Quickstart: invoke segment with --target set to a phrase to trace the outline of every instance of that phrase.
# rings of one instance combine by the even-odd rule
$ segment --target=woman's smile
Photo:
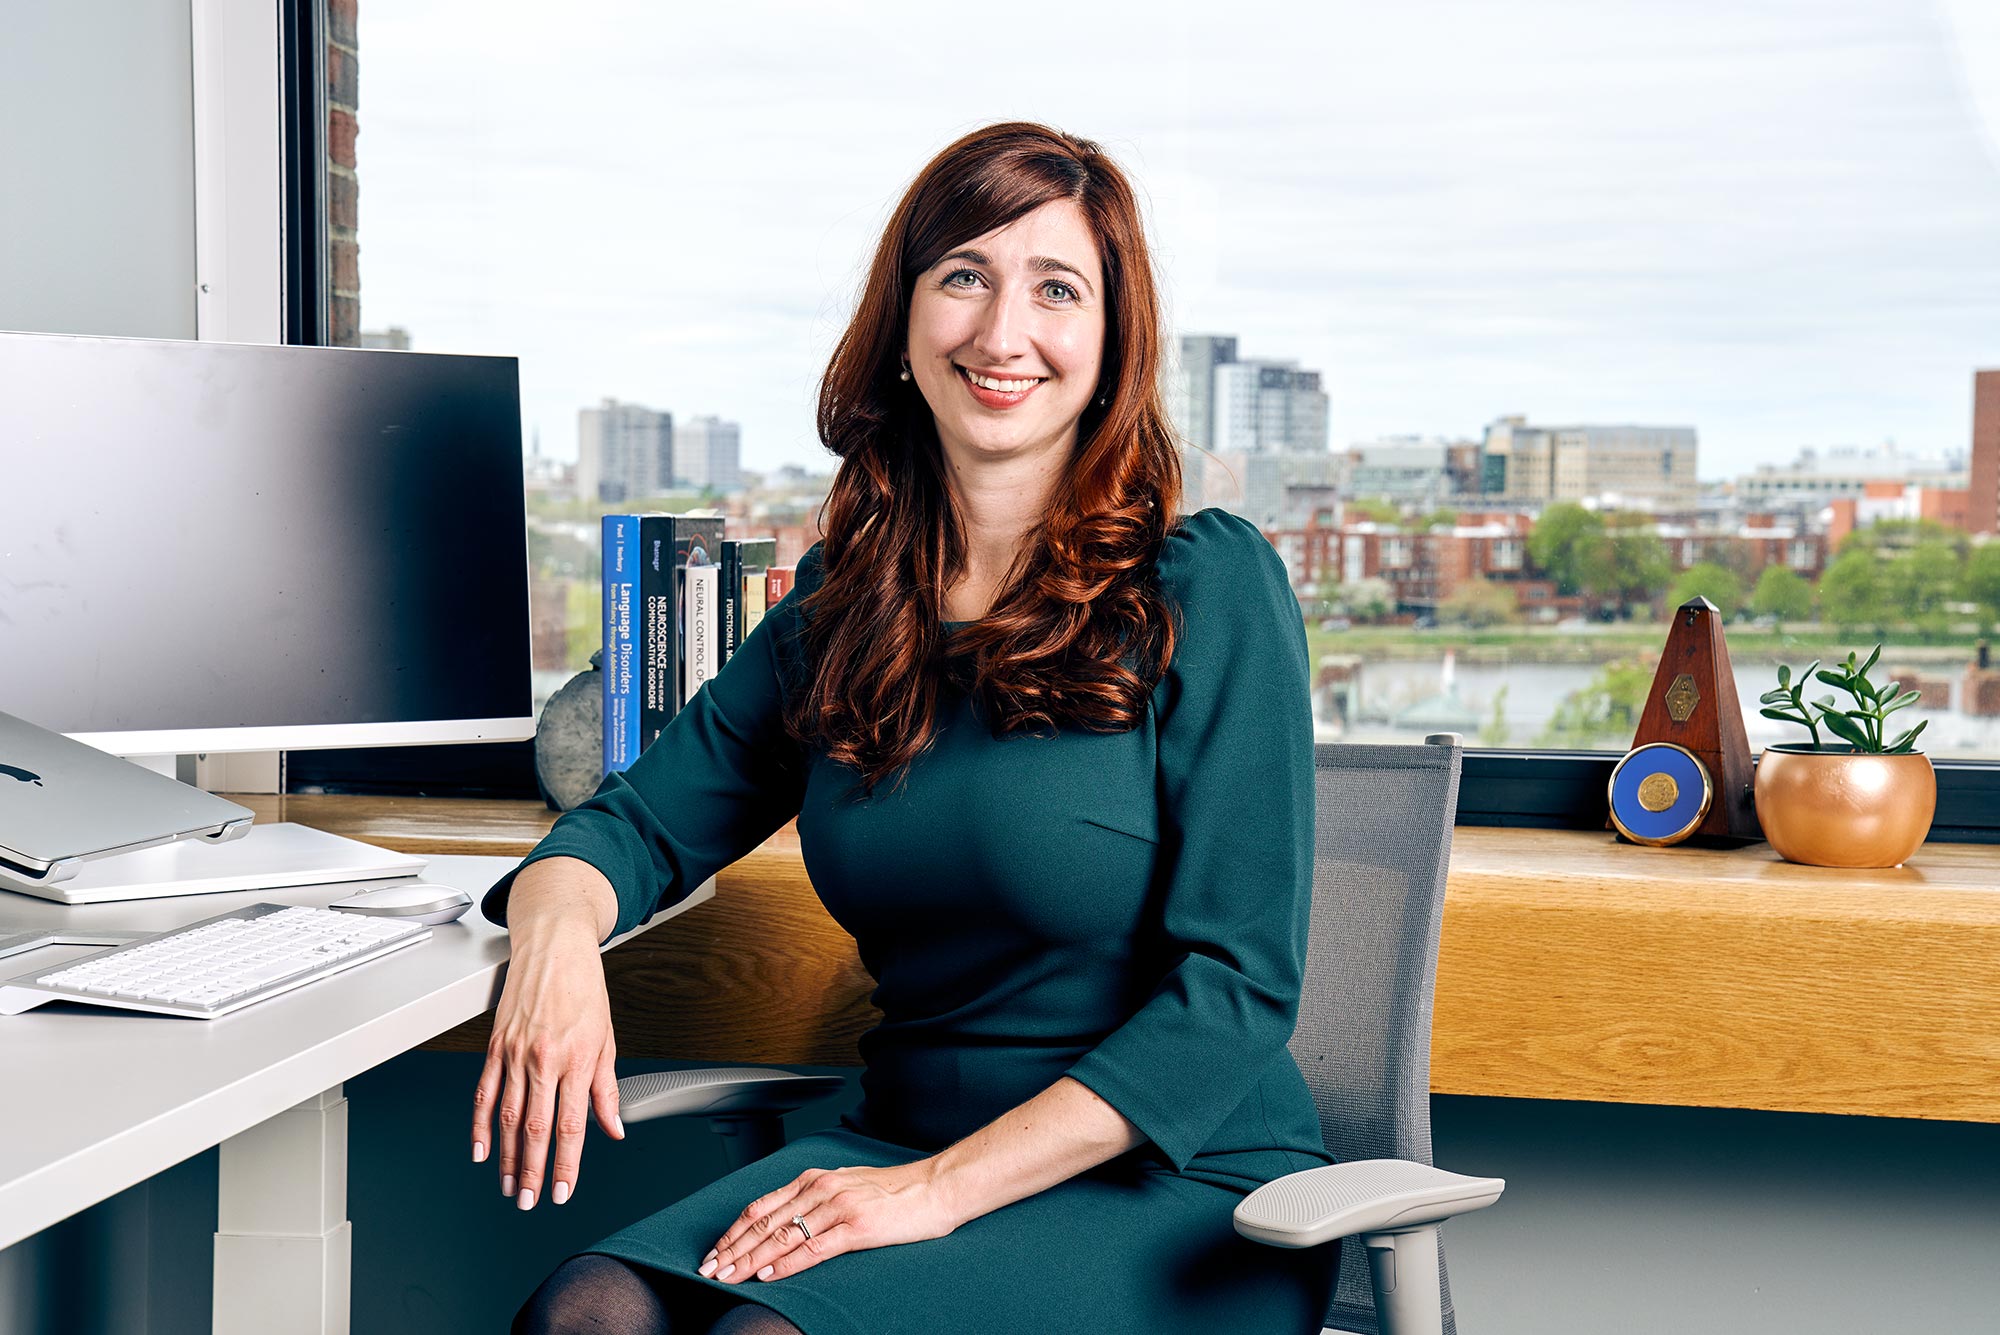
[[[1043,383],[1045,378],[1015,378],[1005,379],[980,375],[954,363],[958,375],[976,401],[989,408],[1002,409],[1013,407],[1024,401]]]

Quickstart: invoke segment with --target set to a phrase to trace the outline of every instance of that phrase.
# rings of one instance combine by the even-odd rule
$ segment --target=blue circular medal
[[[1673,743],[1657,742],[1634,748],[1615,767],[1609,783],[1610,814],[1614,827],[1627,838],[1640,844],[1661,845],[1676,843],[1694,833],[1709,810],[1713,789],[1707,768],[1692,753]]]

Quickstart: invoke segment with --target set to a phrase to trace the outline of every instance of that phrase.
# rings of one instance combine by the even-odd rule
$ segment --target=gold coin
[[[1663,773],[1654,773],[1642,780],[1637,789],[1637,798],[1641,806],[1651,813],[1669,809],[1679,797],[1678,786],[1670,775]]]

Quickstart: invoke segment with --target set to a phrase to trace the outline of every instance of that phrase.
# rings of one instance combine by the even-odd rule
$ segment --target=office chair
[[[1438,1226],[1446,1218],[1494,1203],[1505,1187],[1501,1179],[1465,1177],[1431,1167],[1429,1068],[1435,972],[1450,846],[1463,753],[1458,733],[1427,736],[1425,744],[1322,744],[1315,746],[1316,820],[1311,925],[1298,1024],[1290,1046],[1319,1108],[1325,1145],[1341,1162],[1288,1175],[1249,1193],[1233,1212],[1238,1234],[1271,1245],[1298,1248],[1358,1235],[1363,1245],[1344,1249],[1327,1328],[1356,1335],[1456,1335]],[[799,1075],[769,1068],[737,1067],[638,1075],[619,1080],[621,1115],[627,1123],[669,1116],[704,1116],[725,1136],[732,1167],[747,1164],[783,1144],[781,1115],[844,1085],[840,1077]]]

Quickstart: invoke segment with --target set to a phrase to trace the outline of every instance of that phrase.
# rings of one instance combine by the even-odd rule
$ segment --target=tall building
[[[674,430],[671,414],[607,398],[599,408],[579,410],[579,457],[576,486],[578,498],[617,503],[657,495],[671,489],[673,476]]]
[[[1968,513],[1968,527],[1972,533],[2000,535],[2000,369],[1975,372],[1973,436]]]
[[[711,415],[686,418],[673,430],[673,452],[675,481],[678,486],[695,489],[711,488],[724,494],[743,490],[740,460],[740,425]]]
[[[1212,375],[1212,433],[1209,448],[1219,453],[1324,454],[1327,447],[1328,398],[1322,389],[1320,372],[1300,370],[1295,361],[1245,360],[1216,365]]]
[[[1521,416],[1506,416],[1490,424],[1485,433],[1482,491],[1488,499],[1510,504],[1543,505],[1560,501],[1595,501],[1630,508],[1693,508],[1697,499],[1696,466],[1697,440],[1694,428],[1634,425],[1532,426]]]
[[[1214,439],[1213,387],[1216,368],[1237,360],[1237,339],[1233,336],[1195,334],[1181,336],[1178,372],[1170,383],[1169,410],[1185,441],[1198,449],[1215,450]]]

